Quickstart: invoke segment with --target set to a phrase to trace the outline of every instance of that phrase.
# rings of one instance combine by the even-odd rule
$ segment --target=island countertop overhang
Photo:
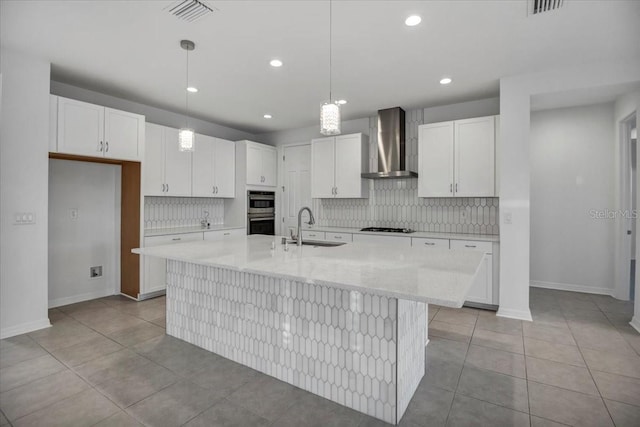
[[[472,251],[455,251],[432,248],[410,248],[368,243],[349,243],[338,247],[289,246],[287,252],[279,242],[280,237],[250,235],[219,241],[201,241],[134,249],[134,253],[149,256],[288,279],[358,291],[369,292],[391,297],[453,307],[461,307],[471,286],[480,274],[484,253]]]

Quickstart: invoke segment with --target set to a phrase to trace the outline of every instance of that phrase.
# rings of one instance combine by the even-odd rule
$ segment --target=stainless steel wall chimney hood
[[[413,178],[419,176],[416,172],[405,170],[406,155],[405,152],[405,111],[400,107],[378,110],[378,172],[362,173],[360,177],[371,179],[394,179]]]

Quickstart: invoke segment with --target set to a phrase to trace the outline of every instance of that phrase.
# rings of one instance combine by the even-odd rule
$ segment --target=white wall
[[[530,266],[529,262],[530,242],[530,215],[529,206],[530,168],[529,153],[530,101],[532,95],[559,92],[576,89],[584,89],[615,84],[630,83],[640,81],[640,60],[631,60],[617,63],[603,62],[568,67],[529,74],[502,78],[500,82],[500,123],[501,144],[498,152],[500,168],[500,206],[501,210],[500,229],[501,240],[500,273],[500,301],[499,316],[510,317],[530,320],[529,295]],[[505,224],[505,218],[510,218],[510,223]]]
[[[180,128],[184,126],[185,122],[185,115],[112,96],[63,83],[51,81],[51,93],[56,95],[96,104],[112,108],[135,113],[145,115],[147,122],[163,125],[175,128]],[[235,141],[244,139],[255,140],[255,135],[250,133],[195,118],[189,118],[189,126],[197,133]]]
[[[613,253],[615,228],[613,218],[597,219],[592,216],[591,211],[614,211],[614,156],[615,148],[613,103],[539,111],[531,114],[530,150],[531,170],[531,285],[586,292],[609,294],[613,293],[614,263]]]
[[[305,143],[311,142],[311,139],[324,137],[320,132],[319,115],[318,117],[318,123],[312,126],[273,132],[256,135],[254,141],[260,142],[276,146]],[[341,134],[363,133],[368,135],[369,131],[369,118],[363,118],[361,119],[347,120],[341,122]]]
[[[120,287],[120,245],[121,165],[113,165],[51,159],[49,166],[49,308],[119,293]],[[103,266],[103,275],[99,278],[89,278],[89,268],[93,266]],[[75,220],[71,216],[71,209],[76,209],[78,214]]]
[[[498,115],[500,111],[500,98],[496,97],[442,106],[431,107],[423,109],[423,122],[424,124],[478,117],[494,115]]]
[[[0,288],[0,339],[49,326],[47,307],[47,243],[48,163],[49,97],[50,63],[9,50],[2,47],[0,51],[0,73],[2,77],[2,91],[0,103]],[[15,214],[19,212],[31,212],[35,214],[36,223],[32,225],[14,225]]]

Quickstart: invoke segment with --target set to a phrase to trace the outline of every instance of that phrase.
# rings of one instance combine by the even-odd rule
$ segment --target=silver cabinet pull
[[[219,192],[219,190],[217,186],[215,187],[216,189],[216,194],[220,193]]]
[[[171,240],[175,241],[179,241],[182,239],[178,237],[179,238],[174,238]]]
[[[470,248],[475,248],[478,246],[474,245],[465,245],[465,247]]]
[[[169,192],[169,185],[167,182],[166,187],[166,191]]]
[[[311,237],[316,237],[316,234],[309,233],[308,236]]]
[[[456,183],[455,188],[455,192],[458,193],[458,183]]]
[[[105,152],[108,152],[109,150],[109,144],[107,140],[105,143]]]
[[[103,150],[103,141],[101,141],[100,140],[99,145],[98,151],[102,152]]]
[[[335,239],[342,239],[342,236],[334,236]]]
[[[426,245],[433,246],[436,244],[432,242],[425,242],[424,244]]]
[[[453,185],[451,182],[450,187],[450,193],[453,193]]]
[[[229,232],[224,233],[222,234],[226,236],[232,234]]]
[[[162,186],[162,192],[163,192],[167,191],[165,189],[166,184],[163,183]]]

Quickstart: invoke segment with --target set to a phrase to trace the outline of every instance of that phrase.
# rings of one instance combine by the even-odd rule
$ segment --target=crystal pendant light
[[[193,129],[190,129],[188,125],[189,105],[189,91],[186,91],[186,98],[185,127],[180,129],[178,136],[179,151],[194,151],[194,133]],[[189,88],[189,51],[195,50],[195,44],[189,40],[182,40],[179,45],[187,52],[186,57],[186,83],[185,88]]]
[[[339,135],[341,131],[340,108],[338,104],[332,100],[332,4],[331,0],[329,2],[329,19],[330,17],[329,39],[329,100],[321,106],[320,119],[321,134],[326,135]]]

